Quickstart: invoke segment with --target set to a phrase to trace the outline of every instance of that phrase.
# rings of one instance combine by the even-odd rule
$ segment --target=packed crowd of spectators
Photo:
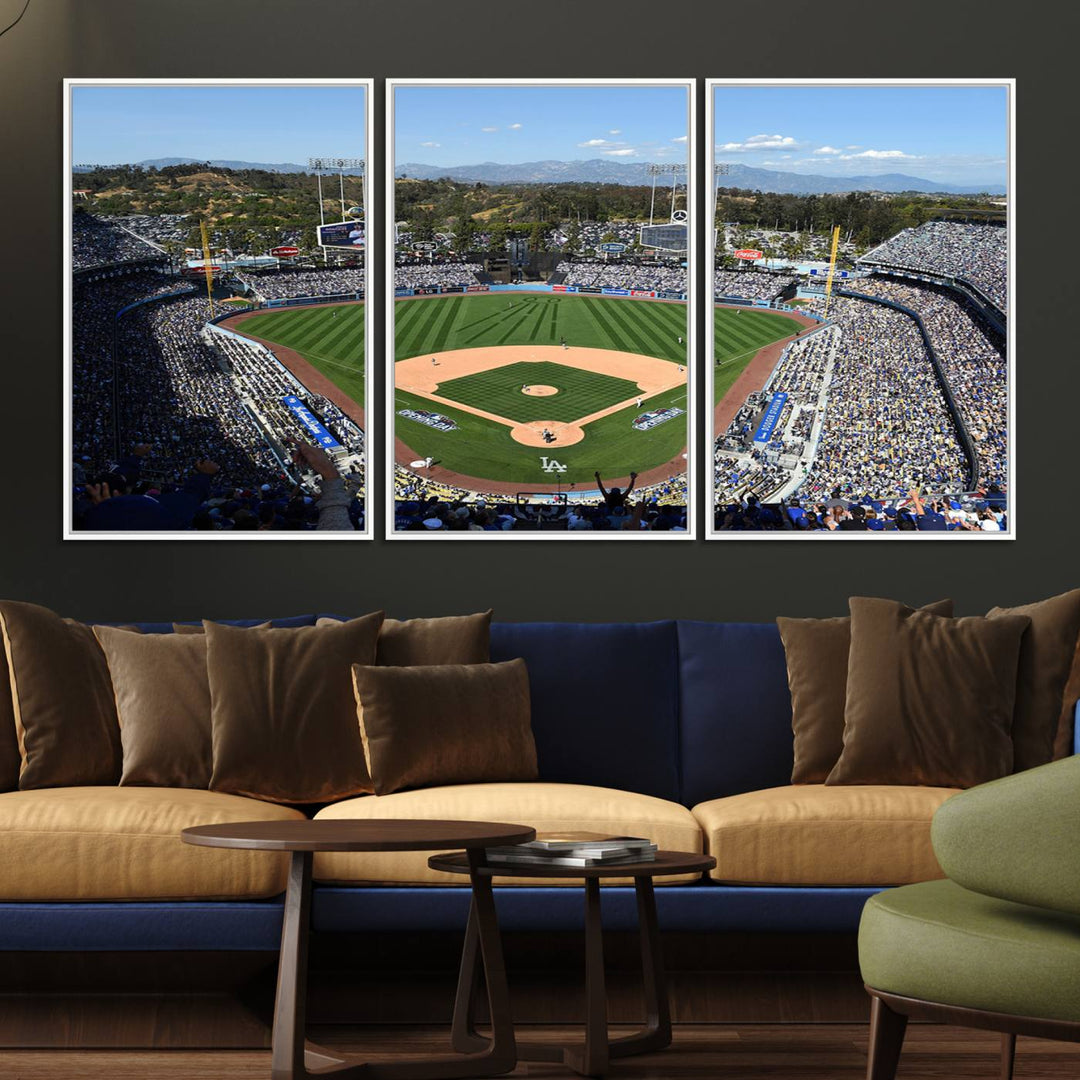
[[[887,502],[866,497],[851,502],[835,490],[827,500],[816,502],[795,498],[769,503],[752,494],[718,509],[715,528],[727,532],[777,531],[823,533],[838,531],[890,534],[909,532],[963,532],[1000,533],[1008,530],[1008,515],[1004,493],[992,484],[986,491],[961,496],[925,498],[913,491]]]
[[[786,289],[795,283],[795,278],[788,275],[767,273],[753,270],[734,271],[717,269],[714,273],[715,297],[734,296],[749,299],[766,300],[773,301]]]
[[[980,479],[984,482],[1006,483],[1008,446],[1008,369],[1004,342],[998,333],[984,323],[972,309],[949,291],[878,277],[860,280],[856,286],[859,292],[897,302],[916,312],[921,318],[946,377],[964,424],[974,444],[980,467]]]
[[[363,514],[363,479],[358,456],[363,446],[363,434],[328,402],[310,394],[271,356],[254,344],[225,346],[226,361],[201,336],[210,314],[208,301],[196,294],[145,304],[117,319],[116,312],[125,305],[176,288],[177,282],[162,275],[143,274],[97,283],[75,291],[73,313],[73,373],[74,527],[122,531],[135,529],[280,530],[359,527]],[[285,393],[296,393],[348,450],[339,467],[303,443],[304,431],[281,403]]]
[[[742,409],[715,447],[717,520],[743,521],[740,506],[751,495],[761,503],[795,488],[800,499],[813,505],[835,498],[856,504],[865,499],[894,506],[912,490],[955,496],[970,488],[970,472],[962,444],[922,336],[910,316],[866,300],[836,297],[829,308],[831,327],[788,345],[765,391]],[[773,392],[787,393],[786,405],[769,444],[751,447],[752,427]]]
[[[415,262],[409,264],[399,263],[395,265],[394,282],[395,288],[412,288],[428,286],[465,286],[477,283],[477,275],[483,271],[482,264],[471,262],[438,263]]]
[[[1007,313],[1007,231],[1004,226],[934,221],[899,233],[863,256],[859,261],[864,266],[892,266],[965,280],[976,287],[1003,313]]]
[[[235,272],[234,276],[263,300],[299,297],[331,296],[364,292],[364,271],[362,267],[329,267],[317,269],[275,269],[260,273]]]
[[[100,215],[100,219],[116,226],[125,228],[148,241],[163,246],[171,242],[180,246],[186,241],[191,229],[191,222],[187,214],[163,214],[157,215],[139,214],[127,215]]]
[[[603,488],[602,495],[585,500],[575,497],[565,503],[521,502],[500,494],[470,491],[427,478],[400,466],[395,466],[395,531],[461,532],[538,531],[685,531],[687,526],[687,490],[685,476],[674,477],[661,483],[624,490],[618,487]]]
[[[113,224],[95,215],[84,212],[77,212],[72,215],[72,268],[77,271],[108,264],[162,257],[161,252],[150,244]]]
[[[558,262],[555,272],[565,274],[564,283],[568,285],[663,291],[683,293],[687,292],[687,269],[679,265],[638,265],[630,262],[616,261],[562,261]]]

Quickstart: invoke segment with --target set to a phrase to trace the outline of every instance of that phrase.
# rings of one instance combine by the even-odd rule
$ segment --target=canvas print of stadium
[[[708,538],[1010,539],[1015,536],[1011,408],[1014,392],[1010,333],[1011,83],[707,83],[712,152],[713,255],[711,336],[713,488]]]
[[[66,86],[67,349],[65,538],[365,539],[371,537],[366,500],[367,440],[365,228],[370,82],[68,80]]]
[[[388,251],[394,291],[388,299],[392,378],[388,380],[389,537],[411,539],[685,539],[693,534],[689,448],[694,384],[689,266],[693,261],[693,98],[690,82],[431,82],[390,80],[387,127],[394,141],[388,190]]]

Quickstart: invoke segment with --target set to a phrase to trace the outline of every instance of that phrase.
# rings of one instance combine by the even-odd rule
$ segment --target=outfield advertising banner
[[[655,294],[657,298],[672,300],[686,300],[686,295],[679,292],[663,291],[659,291]]]
[[[580,293],[599,294],[603,291],[601,288],[593,286],[577,286],[577,291]]]
[[[440,290],[438,286],[423,286],[419,287],[415,287],[412,291],[414,295],[433,295],[438,294]]]
[[[406,297],[414,295],[414,289],[407,287],[397,287],[395,290],[395,297]]]
[[[488,292],[490,288],[486,285],[478,285],[469,285],[465,287],[465,291],[469,293]]]
[[[559,293],[564,293],[568,291],[568,287],[564,285],[552,285],[552,292]]]
[[[338,441],[303,403],[296,395],[287,395],[282,398],[283,403],[290,409],[307,432],[313,443],[324,450],[338,450],[343,449]]]
[[[657,294],[654,290],[639,290],[635,289],[630,291],[630,295],[634,297],[644,297],[655,298]]]
[[[459,294],[465,292],[465,286],[443,286],[441,290],[443,294]]]
[[[604,295],[623,296],[627,296],[631,295],[631,290],[619,288],[610,288],[606,287],[599,291]]]

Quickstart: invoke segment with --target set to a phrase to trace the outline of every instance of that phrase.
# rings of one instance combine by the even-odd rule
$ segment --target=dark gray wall
[[[4,464],[0,516],[0,596],[43,602],[73,616],[118,619],[280,614],[318,609],[357,613],[380,606],[400,616],[494,608],[502,619],[615,620],[678,617],[764,621],[778,614],[840,613],[850,593],[888,595],[919,602],[952,595],[964,613],[1042,597],[1077,585],[1076,403],[1080,381],[1071,319],[1076,283],[1041,266],[1078,248],[1073,200],[1078,156],[1068,108],[1076,94],[1072,36],[1055,31],[1051,6],[912,0],[899,4],[643,2],[639,0],[494,4],[474,0],[371,2],[336,0],[34,0],[21,24],[0,40],[0,327],[0,456]],[[1019,160],[1018,489],[1022,504],[1021,538],[1013,543],[885,542],[539,543],[61,542],[61,80],[63,76],[389,77],[393,76],[1018,77]],[[649,65],[659,39],[681,60],[658,69]],[[374,206],[382,206],[382,150],[376,149]],[[384,335],[381,305],[375,305],[375,349],[382,356]],[[17,10],[16,0],[1,0],[0,17]]]

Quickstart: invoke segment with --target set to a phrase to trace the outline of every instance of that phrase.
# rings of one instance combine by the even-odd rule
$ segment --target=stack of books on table
[[[486,848],[486,861],[491,864],[579,867],[592,867],[654,861],[657,845],[645,838],[609,835],[585,832],[572,832],[559,834],[541,834],[533,841],[517,845]]]

